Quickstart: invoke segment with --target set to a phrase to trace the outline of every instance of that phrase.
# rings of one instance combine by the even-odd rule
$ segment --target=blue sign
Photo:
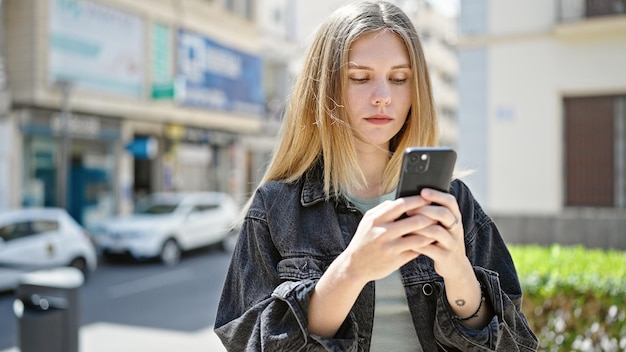
[[[229,48],[203,36],[181,29],[178,38],[178,70],[181,91],[176,93],[178,101],[182,104],[218,110],[222,110],[262,116],[265,110],[262,83],[262,60],[258,57]]]
[[[158,147],[157,140],[152,137],[136,137],[126,145],[125,149],[133,155],[135,159],[153,159],[157,155],[158,151]]]

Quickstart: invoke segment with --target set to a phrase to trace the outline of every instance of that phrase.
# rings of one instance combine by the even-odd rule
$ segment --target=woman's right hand
[[[431,203],[418,196],[412,196],[399,198],[392,201],[386,201],[366,212],[363,217],[352,240],[346,249],[340,256],[344,256],[346,267],[351,277],[356,278],[364,284],[370,281],[384,278],[406,263],[420,255],[419,248],[429,245],[433,240],[414,233],[420,230],[433,225],[435,221],[421,214],[413,215],[418,209]],[[405,212],[411,216],[399,219]]]
[[[384,202],[365,213],[348,247],[334,260],[318,282],[309,302],[309,329],[312,334],[329,338],[335,335],[365,285],[370,281],[384,278],[409,261],[419,256],[419,249],[431,244],[434,240],[415,233],[434,224],[434,220],[416,212],[430,203],[419,196],[412,196]],[[410,216],[399,219],[405,213]]]

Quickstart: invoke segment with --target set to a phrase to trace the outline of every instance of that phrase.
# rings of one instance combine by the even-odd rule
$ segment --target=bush
[[[524,294],[522,307],[531,327],[540,339],[540,351],[626,351],[626,252],[611,250],[588,249],[582,246],[565,247],[556,245],[550,247],[514,245],[509,247],[518,272]]]

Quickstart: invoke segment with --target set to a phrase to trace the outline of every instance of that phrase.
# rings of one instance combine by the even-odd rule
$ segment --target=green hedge
[[[626,251],[590,249],[580,246],[565,247],[556,245],[548,247],[513,245],[509,247],[519,275],[524,294],[522,308],[533,330],[540,340],[540,351],[626,351]]]

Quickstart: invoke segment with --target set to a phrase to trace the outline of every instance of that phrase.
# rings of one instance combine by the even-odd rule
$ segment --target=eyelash
[[[391,78],[390,81],[395,84],[402,84],[408,81],[408,78],[399,78],[397,79]],[[368,79],[370,78],[352,78],[351,76],[350,80],[356,83],[364,83],[370,80]]]

